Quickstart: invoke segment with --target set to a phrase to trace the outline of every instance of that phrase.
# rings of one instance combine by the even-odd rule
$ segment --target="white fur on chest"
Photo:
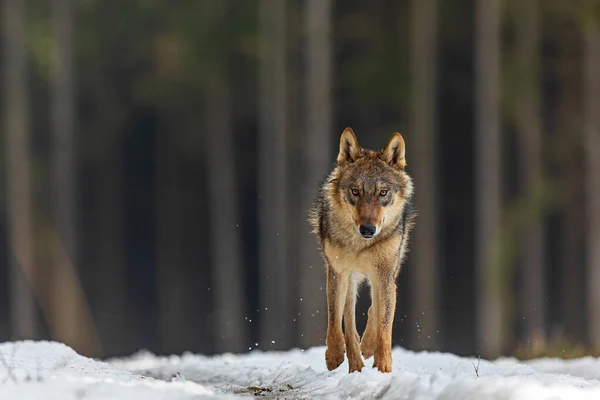
[[[357,252],[341,247],[337,247],[326,242],[324,248],[324,252],[328,259],[332,268],[339,273],[346,273],[357,272],[371,275],[375,272],[377,268],[386,267],[393,265],[397,262],[400,237],[393,237],[383,243],[380,243],[375,246]]]
[[[357,253],[344,251],[342,249],[326,245],[325,252],[332,268],[339,273],[358,272],[368,274],[373,271],[374,265],[373,255],[368,252]]]

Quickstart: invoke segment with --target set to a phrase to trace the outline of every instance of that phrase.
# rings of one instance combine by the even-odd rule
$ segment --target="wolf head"
[[[353,130],[347,127],[341,135],[339,153],[337,159],[337,167],[334,172],[334,196],[337,209],[347,216],[346,221],[353,223],[356,234],[367,241],[378,236],[386,226],[397,226],[407,200],[411,197],[413,189],[412,181],[404,170],[406,166],[404,138],[398,133],[394,133],[381,151],[377,152],[362,148],[359,144]]]

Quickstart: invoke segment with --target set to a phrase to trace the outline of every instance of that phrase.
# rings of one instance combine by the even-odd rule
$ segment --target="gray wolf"
[[[346,127],[341,136],[337,164],[320,188],[316,199],[309,212],[309,221],[317,238],[326,268],[326,289],[328,316],[325,359],[328,370],[336,369],[343,361],[346,350],[349,363],[349,372],[360,371],[364,366],[361,354],[367,359],[374,355],[373,367],[382,372],[392,372],[392,331],[396,302],[396,281],[407,251],[410,232],[413,228],[416,214],[411,202],[413,183],[406,171],[405,144],[402,134],[394,133],[381,152],[361,148],[352,129]],[[355,309],[358,286],[366,279],[370,287],[371,301],[366,328],[361,341],[356,328]],[[342,317],[344,328],[342,332]]]

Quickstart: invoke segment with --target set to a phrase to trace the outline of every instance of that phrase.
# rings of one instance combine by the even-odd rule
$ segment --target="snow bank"
[[[168,379],[179,372],[184,378],[210,387],[217,393],[257,394],[268,398],[347,399],[377,399],[500,400],[534,400],[538,399],[551,400],[565,399],[574,400],[600,399],[600,383],[596,378],[600,373],[600,362],[596,359],[588,358],[577,361],[539,360],[526,364],[519,363],[513,359],[504,359],[493,362],[464,358],[442,353],[413,352],[396,347],[393,352],[393,374],[382,374],[371,368],[372,359],[366,361],[366,366],[361,373],[347,374],[347,361],[337,370],[327,372],[324,361],[324,346],[305,351],[297,350],[286,352],[266,352],[254,351],[245,355],[225,355],[210,357],[188,354],[182,356],[160,357],[144,352],[127,359],[113,360],[113,365],[132,371],[162,379]],[[475,369],[478,365],[478,377]]]
[[[600,360],[589,357],[567,361],[552,359],[541,359],[522,364],[514,359],[503,359],[493,362],[459,357],[442,353],[412,352],[397,347],[393,352],[393,374],[382,374],[371,368],[371,358],[361,373],[347,374],[347,360],[337,371],[327,371],[324,362],[324,347],[284,352],[261,352],[256,350],[244,355],[226,354],[214,357],[186,354],[181,356],[159,357],[147,352],[141,352],[131,357],[100,362],[79,355],[67,346],[53,342],[18,342],[0,344],[0,399],[83,399],[87,400],[112,399],[194,399],[235,398],[252,396],[292,399],[343,399],[488,400],[555,400],[564,399],[575,400],[600,399]]]
[[[0,344],[0,399],[30,400],[53,399],[61,400],[76,399],[95,400],[106,399],[143,399],[147,400],[172,399],[193,399],[216,398],[213,391],[193,382],[168,382],[146,377],[119,369],[106,363],[93,360],[80,355],[70,348],[62,344],[54,342],[39,342],[25,341]]]

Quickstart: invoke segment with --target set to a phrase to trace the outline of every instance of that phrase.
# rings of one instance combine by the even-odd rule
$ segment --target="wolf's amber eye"
[[[359,190],[357,189],[352,189],[351,191],[353,195],[358,196],[359,194]]]
[[[384,190],[386,189],[380,191],[380,196],[382,196],[382,197],[387,195],[388,191],[389,190]]]

